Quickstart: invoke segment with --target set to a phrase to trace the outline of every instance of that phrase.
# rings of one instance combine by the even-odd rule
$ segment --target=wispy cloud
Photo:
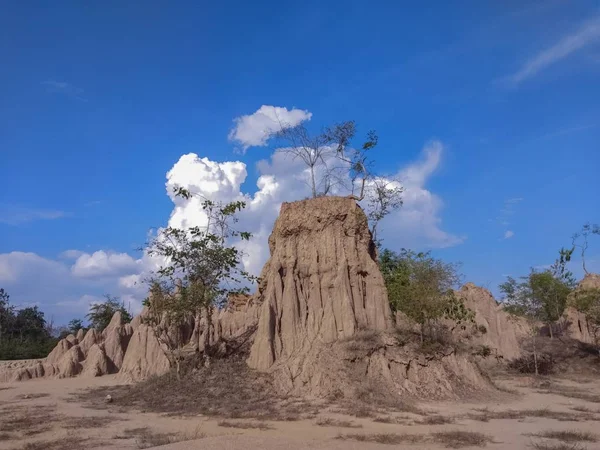
[[[504,234],[504,239],[509,239],[513,237],[514,236],[514,232],[511,230],[506,230]]]
[[[47,209],[40,209],[19,207],[8,205],[0,205],[0,223],[14,226],[40,220],[53,220],[62,218],[68,215],[64,211]]]
[[[581,24],[578,29],[574,32],[561,38],[557,43],[533,56],[515,73],[505,79],[511,86],[516,86],[526,80],[535,76],[541,71],[558,62],[566,58],[575,52],[596,41],[600,40],[600,16],[598,16]]]
[[[53,80],[48,80],[40,83],[45,86],[47,92],[65,95],[69,97],[74,98],[81,101],[88,101],[83,95],[85,90],[66,82],[60,82]]]

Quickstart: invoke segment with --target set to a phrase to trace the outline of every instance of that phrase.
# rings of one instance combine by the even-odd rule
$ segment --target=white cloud
[[[62,253],[57,260],[45,258],[35,253],[15,252],[0,254],[0,286],[10,294],[12,302],[20,307],[36,303],[45,314],[47,320],[53,319],[56,324],[66,324],[71,318],[82,318],[87,313],[89,304],[101,300],[105,293],[121,298],[127,305],[131,305],[131,312],[136,313],[141,310],[141,301],[145,296],[145,287],[133,283],[133,277],[145,269],[141,261],[135,260],[129,255],[101,251],[89,254],[74,249]],[[129,284],[121,282],[121,278],[130,280]]]
[[[510,230],[506,230],[504,234],[504,239],[509,239],[513,237],[514,236],[514,232]]]
[[[442,199],[427,189],[426,185],[441,163],[444,147],[440,141],[432,141],[423,148],[420,161],[411,164],[399,172],[397,177],[404,188],[403,207],[386,217],[380,225],[380,235],[384,241],[384,245],[393,248],[445,248],[461,244],[467,237],[453,234],[443,230],[441,226],[442,222],[440,215],[443,204]]]
[[[79,258],[81,256],[85,254],[85,252],[78,250],[72,249],[61,252],[59,255],[60,258],[70,260],[75,260]]]
[[[542,51],[527,61],[516,73],[509,77],[509,81],[515,86],[525,80],[534,76],[541,71],[567,57],[573,53],[594,42],[600,40],[600,16],[585,22],[573,33],[564,37],[554,45]]]
[[[288,108],[262,105],[254,114],[240,116],[234,120],[235,125],[229,134],[229,140],[238,142],[242,147],[243,151],[252,146],[264,146],[272,135],[277,132],[283,127],[294,126],[311,119],[312,115],[309,111],[297,109],[288,110]]]
[[[309,174],[301,161],[281,152],[275,152],[269,159],[257,162],[258,177],[256,183],[257,189],[253,194],[241,192],[240,186],[246,181],[247,172],[245,164],[241,162],[216,163],[193,154],[183,155],[167,175],[167,191],[175,205],[169,221],[169,226],[180,227],[203,226],[206,222],[206,217],[200,207],[201,200],[197,198],[186,200],[172,195],[172,187],[179,186],[212,200],[230,201],[243,200],[248,204],[239,216],[238,229],[251,232],[253,236],[252,241],[238,243],[247,255],[243,259],[245,269],[257,275],[268,257],[268,238],[282,202],[298,200],[311,196],[308,181]],[[404,247],[421,248],[442,248],[460,244],[466,238],[444,231],[441,226],[440,212],[443,206],[442,199],[426,189],[427,182],[441,163],[443,145],[438,141],[434,141],[423,147],[421,159],[400,171],[397,175],[405,189],[403,207],[384,219],[380,226],[380,235],[386,244],[394,248]]]
[[[139,270],[138,266],[139,262],[126,253],[112,253],[101,250],[89,255],[85,253],[78,257],[71,269],[73,276],[85,278],[94,278],[110,276],[115,276],[135,272]]]
[[[72,98],[86,102],[88,100],[83,96],[84,90],[67,82],[60,82],[53,80],[50,80],[40,83],[45,86],[48,93],[52,93],[65,95]]]
[[[256,189],[251,192],[243,192],[240,187],[245,184],[248,173],[246,163],[235,161],[218,163],[194,154],[183,155],[167,173],[166,190],[174,205],[167,225],[175,227],[204,226],[207,218],[202,211],[200,199],[194,197],[188,200],[173,195],[173,187],[183,187],[206,198],[224,202],[242,200],[248,205],[240,214],[235,228],[253,233],[253,240],[235,243],[245,252],[243,263],[246,270],[258,276],[269,255],[268,239],[282,202],[302,199],[311,195],[307,182],[310,175],[299,159],[295,160],[284,153],[276,152],[270,158],[257,163]],[[147,293],[143,280],[148,273],[157,267],[157,262],[146,255],[137,260],[130,255],[102,250],[90,253],[72,249],[62,253],[57,260],[46,259],[36,254],[16,252],[0,255],[0,281],[19,302],[40,302],[42,310],[55,317],[57,323],[65,323],[72,318],[85,314],[90,303],[98,300],[106,293],[118,296],[137,313]],[[427,189],[427,184],[441,163],[444,146],[437,140],[423,147],[421,158],[396,173],[405,190],[403,207],[381,221],[379,235],[390,248],[438,248],[460,244],[466,238],[445,231],[442,227],[440,214],[443,204],[442,199]]]
[[[19,225],[40,220],[53,220],[62,218],[67,215],[64,211],[48,209],[41,209],[20,207],[11,205],[0,205],[0,222],[9,225]]]

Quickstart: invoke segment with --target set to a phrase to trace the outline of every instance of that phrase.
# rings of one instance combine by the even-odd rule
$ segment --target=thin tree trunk
[[[311,178],[311,185],[313,199],[317,197],[316,185],[314,169],[314,165],[312,166],[310,166]]]
[[[553,323],[551,322],[547,325],[549,326],[549,330],[550,338],[553,339]]]
[[[211,335],[212,315],[210,310],[210,306],[206,306],[205,308],[206,318],[206,327],[204,335],[204,352],[205,354],[209,353],[209,349],[211,344],[211,338],[210,333]]]
[[[536,337],[534,334],[533,339],[533,351],[534,357],[535,375],[538,376],[539,376],[538,364],[537,355],[536,341]]]

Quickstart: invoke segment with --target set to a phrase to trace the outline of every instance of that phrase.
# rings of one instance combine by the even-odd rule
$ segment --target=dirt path
[[[531,435],[552,431],[578,432],[562,434],[563,438],[575,439],[580,449],[600,449],[600,443],[581,440],[585,438],[593,439],[596,431],[600,440],[600,384],[595,380],[557,380],[534,387],[524,378],[502,381],[514,392],[494,401],[465,403],[458,402],[422,403],[423,414],[396,413],[361,418],[324,411],[315,419],[284,422],[262,422],[228,419],[224,421],[205,417],[177,417],[128,411],[115,404],[108,410],[89,409],[70,396],[78,390],[100,386],[113,386],[119,383],[113,375],[99,378],[42,379],[19,383],[0,384],[0,449],[55,450],[98,448],[115,449],[159,448],[172,449],[246,449],[251,448],[276,449],[372,449],[399,448],[433,449],[456,448],[525,449],[535,443],[559,444],[561,440],[536,437]]]

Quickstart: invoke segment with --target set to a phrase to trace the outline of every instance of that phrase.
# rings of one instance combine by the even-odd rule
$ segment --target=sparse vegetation
[[[132,319],[132,317],[125,305],[116,297],[105,294],[105,301],[90,305],[89,311],[86,317],[88,319],[90,328],[94,328],[98,331],[104,330],[109,324],[112,318],[116,312],[120,312],[123,323],[129,323]],[[76,328],[80,324],[74,324],[71,320],[71,328]]]
[[[204,322],[202,342],[196,342],[195,347],[209,356],[212,344],[213,326],[212,316],[214,308],[223,305],[228,295],[248,289],[231,289],[226,286],[238,286],[242,280],[255,281],[256,277],[252,276],[239,268],[242,254],[238,248],[230,244],[230,238],[250,240],[250,233],[237,231],[231,225],[237,221],[235,215],[245,207],[245,203],[241,201],[222,204],[203,198],[202,203],[203,214],[208,218],[205,226],[182,229],[170,227],[164,229],[148,243],[145,250],[150,256],[166,262],[147,280],[150,286],[150,296],[143,302],[148,309],[146,320],[151,326],[156,337],[163,345],[172,368],[176,368],[179,377],[181,362],[185,357],[183,347],[187,340],[177,328],[181,325],[192,323],[197,332],[201,332],[199,323]],[[194,193],[180,187],[174,189],[175,195],[187,199],[193,198]]]
[[[54,406],[47,406],[37,405],[39,406],[3,408],[0,412],[2,419],[0,422],[0,432],[20,433],[23,436],[32,436],[43,433],[51,429],[54,423],[61,421],[63,417],[57,414]]]
[[[251,418],[263,420],[286,421],[315,416],[316,408],[301,399],[287,399],[279,396],[273,387],[270,376],[250,370],[246,364],[244,357],[233,357],[225,359],[215,359],[208,368],[203,367],[196,372],[189,374],[180,380],[174,372],[133,385],[115,386],[100,388],[77,394],[77,398],[96,408],[106,409],[114,408],[133,409],[177,415],[195,415],[200,414],[231,419]],[[109,392],[113,398],[114,406],[105,404],[103,399]]]
[[[565,430],[561,431],[557,430],[550,430],[539,433],[532,435],[534,436],[544,438],[559,440],[565,442],[597,442],[598,438],[595,434],[588,432],[576,430]]]
[[[435,441],[442,444],[447,448],[455,448],[453,449],[468,447],[485,447],[486,444],[493,441],[490,437],[484,434],[476,432],[457,430],[453,430],[451,431],[445,431],[433,433],[433,437]]]
[[[100,428],[107,426],[107,425],[116,421],[123,421],[122,417],[121,419],[114,416],[84,416],[82,417],[70,417],[61,424],[61,427],[67,429]]]
[[[362,425],[349,421],[341,420],[330,418],[320,418],[314,423],[317,425],[323,427],[334,427],[355,428],[362,428]]]
[[[460,448],[477,446],[482,448],[488,443],[493,441],[490,437],[481,433],[457,430],[448,431],[432,433],[430,436],[418,434],[402,434],[390,433],[368,434],[346,434],[338,435],[336,439],[351,440],[362,442],[372,442],[382,444],[394,445],[407,444],[417,444],[432,441],[442,444],[447,448]]]
[[[474,312],[467,308],[462,300],[456,297],[453,290],[459,283],[461,279],[457,264],[446,263],[432,257],[430,253],[418,253],[404,249],[398,254],[386,249],[381,254],[379,263],[381,271],[385,281],[389,299],[392,310],[404,313],[410,320],[419,325],[420,329],[421,342],[430,341],[441,341],[447,344],[447,336],[443,327],[439,326],[439,320],[443,318],[453,320],[460,324],[474,321]]]
[[[417,422],[417,423],[421,424],[430,425],[438,425],[451,424],[455,422],[454,418],[451,417],[435,414],[433,415],[427,416]]]
[[[19,450],[64,450],[82,448],[96,448],[104,445],[100,443],[94,443],[85,438],[69,436],[58,439],[34,442],[24,444]]]
[[[555,411],[545,408],[536,409],[516,410],[492,411],[486,408],[481,409],[475,409],[476,413],[468,415],[468,418],[475,420],[486,422],[493,419],[523,419],[527,417],[547,418],[562,421],[569,421],[596,420],[593,415],[583,414],[578,414],[567,412]]]
[[[147,427],[140,428],[126,429],[123,433],[114,437],[113,439],[134,439],[138,449],[144,449],[156,447],[173,443],[205,438],[205,434],[198,427],[193,433],[167,433],[154,431]]]
[[[246,421],[242,422],[240,421],[236,422],[226,421],[219,421],[217,426],[228,428],[247,429],[251,429],[268,430],[273,428],[266,423],[264,422],[252,422]]]
[[[554,322],[561,317],[565,309],[569,293],[573,290],[575,282],[572,273],[566,269],[566,265],[570,260],[573,250],[561,249],[557,259],[550,269],[539,272],[532,268],[528,276],[521,277],[520,283],[514,277],[507,277],[507,281],[498,286],[504,295],[505,310],[510,313],[524,317],[528,320],[531,332],[533,348],[533,373],[540,375],[538,356],[537,339],[539,332],[538,321],[547,324],[550,335],[552,339]],[[521,367],[527,368],[528,364]]]
[[[577,443],[566,443],[538,442],[534,442],[529,446],[535,450],[586,450],[586,448]]]
[[[378,433],[380,434],[341,434],[336,437],[337,439],[346,440],[352,440],[360,442],[372,442],[382,444],[394,445],[405,444],[417,444],[425,441],[426,436],[423,435],[413,434]]]

